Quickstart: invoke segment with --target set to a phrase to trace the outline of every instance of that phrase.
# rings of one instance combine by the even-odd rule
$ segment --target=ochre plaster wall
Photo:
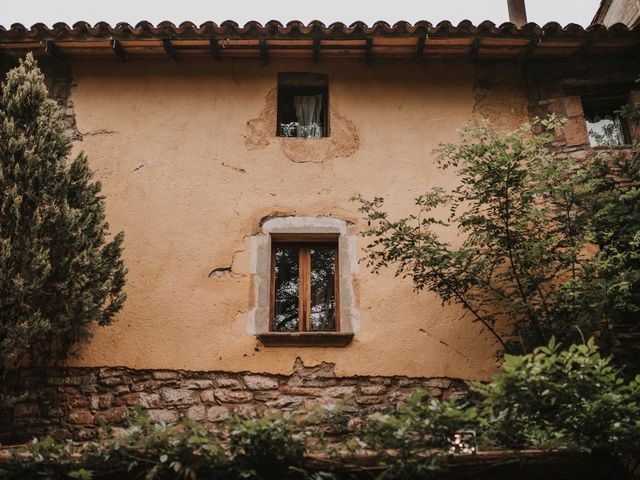
[[[456,130],[467,121],[481,119],[485,110],[503,125],[515,126],[526,119],[526,93],[510,84],[500,91],[499,70],[477,90],[477,71],[469,64],[379,63],[370,68],[359,62],[273,62],[266,66],[254,61],[134,61],[124,64],[106,61],[74,63],[73,72],[77,86],[73,95],[77,126],[84,139],[74,146],[86,152],[106,195],[107,216],[112,232],[126,231],[124,258],[128,267],[127,302],[114,325],[97,330],[74,365],[289,373],[297,356],[307,365],[323,361],[335,363],[337,375],[403,375],[429,377],[487,378],[495,369],[493,340],[457,308],[443,306],[431,292],[414,293],[411,282],[395,278],[390,270],[374,276],[361,263],[355,288],[360,314],[360,330],[347,348],[263,348],[247,331],[247,313],[251,306],[248,237],[258,232],[260,218],[271,215],[333,216],[363,225],[352,195],[383,196],[392,215],[409,215],[415,198],[433,185],[452,186],[456,178],[437,169],[431,152],[438,143],[457,141]],[[330,74],[331,137],[320,141],[275,138],[275,90],[278,71],[318,71]],[[213,270],[227,267],[232,270],[209,276]]]

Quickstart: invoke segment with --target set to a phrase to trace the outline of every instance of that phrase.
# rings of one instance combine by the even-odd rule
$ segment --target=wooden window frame
[[[275,256],[276,248],[280,246],[294,247],[299,249],[299,264],[298,273],[299,277],[298,310],[298,332],[302,333],[317,334],[332,332],[340,332],[339,246],[336,236],[332,235],[321,236],[311,235],[281,235],[272,240],[271,247],[270,288],[269,331],[281,333],[274,329],[275,303]],[[335,328],[331,330],[311,330],[311,250],[315,247],[325,247],[332,246],[334,250],[334,264]]]
[[[618,110],[629,103],[629,91],[623,92],[615,92],[586,95],[581,95],[581,102],[583,110],[583,114],[588,127],[587,119],[592,116],[591,113],[595,110],[609,111],[613,115]],[[624,143],[617,145],[613,147],[628,147],[632,145],[633,141],[627,118],[618,116],[621,124]],[[594,103],[599,103],[604,106],[593,107]],[[591,137],[587,132],[589,143],[591,142]],[[609,148],[612,146],[606,146],[604,148]],[[603,147],[591,147],[594,148],[601,148]]]
[[[284,90],[300,88],[305,89],[311,88],[321,90],[323,95],[322,116],[322,138],[326,138],[330,136],[329,95],[329,81],[328,74],[307,72],[282,72],[278,74],[277,90],[276,137],[288,138],[290,137],[282,137],[281,133],[280,126],[283,121],[281,107],[282,98]]]

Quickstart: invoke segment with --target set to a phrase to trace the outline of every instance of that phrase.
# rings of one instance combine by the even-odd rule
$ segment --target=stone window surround
[[[346,221],[337,218],[320,216],[316,217],[283,216],[270,218],[262,223],[261,232],[251,237],[250,246],[251,255],[250,266],[253,305],[248,315],[247,324],[247,332],[258,337],[266,346],[343,346],[349,343],[354,335],[359,329],[359,312],[356,306],[354,290],[354,277],[357,273],[358,266],[357,255],[357,237],[354,230]],[[272,235],[284,235],[292,235],[338,235],[338,242],[340,317],[340,332],[304,332],[300,333],[270,332],[270,296]]]

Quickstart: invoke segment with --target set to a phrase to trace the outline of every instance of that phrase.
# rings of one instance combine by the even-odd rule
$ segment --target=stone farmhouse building
[[[437,169],[432,151],[441,142],[457,142],[457,130],[467,122],[485,121],[505,132],[534,117],[554,112],[568,120],[556,146],[581,159],[600,146],[593,132],[612,124],[617,135],[611,148],[624,149],[638,134],[613,113],[625,103],[640,101],[640,28],[636,24],[568,25],[440,23],[308,24],[297,22],[179,24],[65,24],[0,27],[0,71],[5,72],[28,52],[33,52],[46,75],[51,95],[62,104],[76,151],[84,151],[103,186],[111,232],[124,231],[128,299],[115,324],[96,329],[94,338],[65,369],[25,369],[5,380],[25,388],[28,394],[13,398],[1,417],[0,438],[49,433],[92,439],[102,422],[125,426],[130,409],[139,404],[155,419],[174,423],[181,415],[211,425],[232,413],[255,415],[270,409],[298,408],[351,396],[365,410],[394,404],[419,387],[446,398],[459,394],[463,379],[488,379],[496,368],[493,338],[456,307],[443,305],[431,292],[415,293],[411,281],[395,278],[390,270],[375,276],[362,264],[364,223],[352,196],[384,196],[394,217],[411,213],[415,197],[434,185],[454,186],[455,176]]]

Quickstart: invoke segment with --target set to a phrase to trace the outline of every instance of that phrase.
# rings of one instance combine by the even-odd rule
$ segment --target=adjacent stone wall
[[[271,410],[292,410],[349,399],[358,411],[369,412],[394,406],[406,399],[416,390],[428,390],[433,396],[446,399],[465,394],[464,382],[443,378],[373,377],[336,377],[334,364],[324,363],[312,367],[304,366],[298,358],[291,375],[273,375],[249,373],[175,371],[171,370],[139,370],[124,368],[60,368],[24,369],[11,373],[3,385],[3,406],[0,418],[0,442],[7,443],[24,441],[35,436],[51,435],[59,439],[70,438],[85,440],[97,437],[105,424],[119,429],[126,427],[133,409],[138,406],[147,411],[152,420],[173,423],[184,417],[199,422],[211,428],[232,414],[247,417],[261,416]]]
[[[37,61],[40,69],[45,77],[45,82],[50,98],[54,99],[64,111],[65,132],[71,140],[82,140],[82,136],[77,128],[76,122],[76,118],[72,96],[73,92],[77,85],[73,78],[70,65],[53,59],[49,59],[45,57],[40,57]],[[18,65],[18,59],[13,57],[4,57],[0,59],[0,82],[4,82],[7,72]]]
[[[634,103],[639,95],[636,81],[640,67],[640,59],[633,57],[603,57],[591,58],[586,51],[583,55],[577,55],[571,61],[561,60],[530,61],[525,67],[525,74],[529,104],[529,114],[531,118],[544,116],[553,113],[567,121],[563,131],[556,132],[556,146],[580,160],[585,158],[591,151],[580,95],[595,94],[613,90],[630,92],[629,102]],[[638,132],[634,129],[631,133],[633,138],[637,138]]]

